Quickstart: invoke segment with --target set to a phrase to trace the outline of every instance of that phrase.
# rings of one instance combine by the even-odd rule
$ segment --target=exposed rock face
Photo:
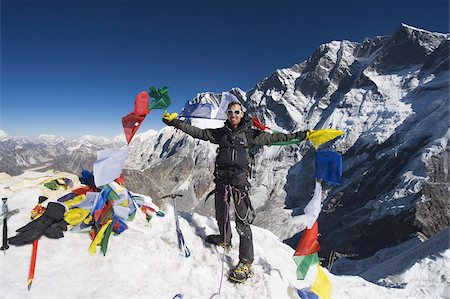
[[[428,175],[428,179],[424,184],[422,191],[422,200],[417,203],[415,217],[416,215],[415,223],[419,228],[422,233],[429,237],[440,232],[449,227],[450,217],[450,209],[449,200],[450,196],[449,191],[449,158],[450,150],[447,146],[445,150],[435,156],[431,156],[426,165]]]
[[[441,44],[442,40],[436,38],[436,34],[408,26],[409,25],[402,24],[386,42],[387,43],[377,57],[374,62],[380,70],[386,71],[391,70],[401,70],[419,64],[424,64],[428,56]]]

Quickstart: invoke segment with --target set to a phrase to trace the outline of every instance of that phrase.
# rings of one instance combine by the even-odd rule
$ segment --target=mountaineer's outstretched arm
[[[169,126],[172,126],[178,129],[195,138],[204,140],[209,141],[216,144],[218,143],[218,129],[201,129],[197,127],[188,124],[180,120],[173,116],[175,114],[164,113],[162,119],[165,124]]]

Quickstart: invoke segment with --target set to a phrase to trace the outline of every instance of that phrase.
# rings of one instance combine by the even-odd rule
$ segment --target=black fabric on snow
[[[44,236],[48,237],[46,238],[56,239],[64,237],[63,231],[67,231],[67,224],[64,219],[60,221],[54,223],[47,228],[44,232]]]
[[[50,226],[55,223],[59,222],[63,219],[66,209],[64,205],[56,202],[50,202],[47,207],[44,213],[37,219],[29,223],[23,227],[17,230],[18,234],[13,237],[8,239],[9,243],[16,246],[19,246],[33,243],[34,240],[39,239]]]

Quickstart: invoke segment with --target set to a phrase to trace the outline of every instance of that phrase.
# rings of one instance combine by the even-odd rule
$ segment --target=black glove
[[[56,239],[64,237],[63,231],[67,231],[67,223],[63,220],[54,223],[47,228],[44,232],[44,234],[47,238]]]
[[[299,131],[294,133],[297,139],[299,139],[301,141],[305,139],[307,135],[307,132],[309,131]]]
[[[167,125],[170,126],[177,127],[177,126],[181,121],[182,123],[182,121],[178,119],[173,119],[172,121],[164,120],[163,118],[163,122]]]
[[[63,219],[65,211],[66,210],[64,205],[56,202],[50,202],[47,206],[46,211],[37,219],[29,223],[23,227],[17,230],[18,234],[13,237],[8,239],[9,243],[16,246],[19,246],[33,243],[33,241],[39,239],[52,224],[60,222]]]

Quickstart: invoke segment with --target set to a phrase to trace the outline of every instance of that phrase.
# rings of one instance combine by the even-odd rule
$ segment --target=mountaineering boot
[[[232,247],[231,243],[231,239],[229,243],[223,242],[223,238],[219,235],[208,235],[205,240],[208,243],[223,247],[223,248],[228,249]]]
[[[244,282],[249,278],[253,277],[253,273],[250,268],[251,267],[251,263],[247,263],[239,262],[235,269],[232,270],[229,274],[229,280],[233,282],[243,283]]]

